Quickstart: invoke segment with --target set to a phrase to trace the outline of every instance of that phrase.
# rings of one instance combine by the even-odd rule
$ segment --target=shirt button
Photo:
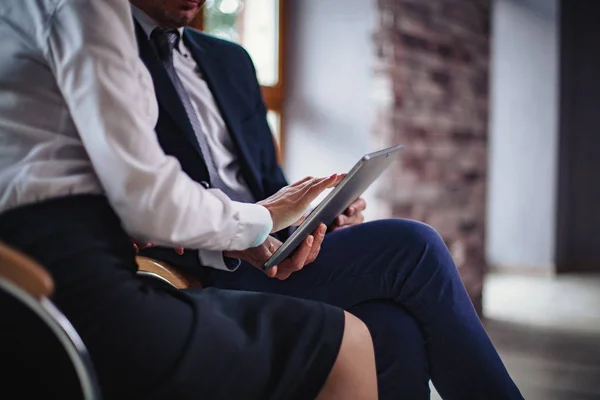
[[[210,183],[206,181],[201,181],[200,184],[201,185],[206,189],[209,189],[210,187]]]

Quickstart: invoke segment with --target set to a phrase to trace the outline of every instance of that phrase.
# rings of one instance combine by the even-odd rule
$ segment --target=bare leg
[[[345,328],[339,354],[328,378],[317,400],[345,400],[349,399],[376,400],[378,396],[377,391],[377,381],[373,343],[368,329],[364,323],[349,313],[345,313]]]

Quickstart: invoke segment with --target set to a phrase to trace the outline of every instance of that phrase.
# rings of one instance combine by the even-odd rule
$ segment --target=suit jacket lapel
[[[237,114],[237,110],[232,103],[230,95],[236,93],[236,89],[231,84],[222,72],[223,65],[220,65],[220,60],[214,58],[214,55],[208,54],[208,50],[200,44],[198,40],[190,35],[190,31],[184,29],[184,37],[185,43],[199,67],[214,97],[225,123],[227,126],[241,158],[243,168],[242,173],[249,187],[254,195],[258,198],[262,198],[263,194],[263,189],[258,168],[255,164],[247,147],[241,130],[240,121],[241,116]]]
[[[136,31],[138,42],[140,57],[143,61],[151,74],[155,88],[158,101],[162,108],[167,111],[183,133],[184,133],[192,145],[197,151],[200,157],[204,160],[201,149],[188,116],[177,92],[170,78],[157,55],[155,50],[141,27],[136,23]]]

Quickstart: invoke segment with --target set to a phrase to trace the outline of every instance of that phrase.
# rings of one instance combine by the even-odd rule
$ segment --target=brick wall
[[[380,197],[388,206],[394,217],[413,218],[432,225],[440,232],[454,256],[468,291],[477,309],[481,311],[482,280],[485,269],[484,244],[487,153],[489,41],[490,0],[378,0],[379,23],[374,38],[376,44],[378,60],[376,68],[378,111],[378,120],[375,132],[378,142],[390,144],[404,144],[406,149],[398,165],[384,177],[387,181],[380,193]]]

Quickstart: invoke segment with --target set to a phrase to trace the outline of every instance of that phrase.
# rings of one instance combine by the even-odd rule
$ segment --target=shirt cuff
[[[198,254],[200,262],[203,266],[210,267],[215,269],[233,272],[238,268],[242,260],[225,257],[222,251],[204,250],[198,250]]]
[[[247,203],[233,202],[235,208],[239,211],[239,215],[243,215],[244,219],[240,223],[237,237],[240,239],[246,237],[256,237],[255,241],[250,244],[247,248],[256,247],[262,244],[267,238],[273,228],[273,223],[270,212],[264,207],[257,204]]]

